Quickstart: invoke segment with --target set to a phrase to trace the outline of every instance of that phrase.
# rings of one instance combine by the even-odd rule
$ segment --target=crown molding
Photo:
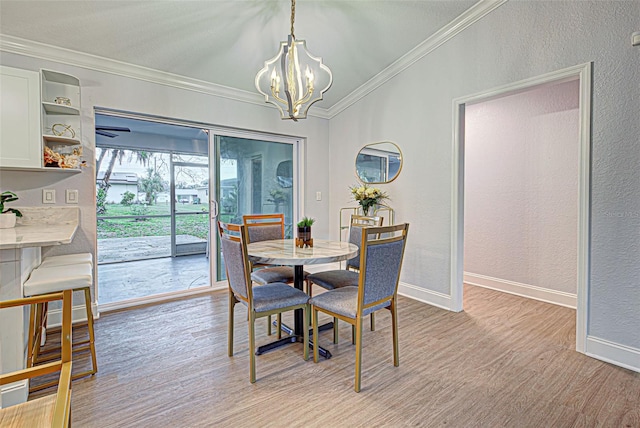
[[[480,0],[448,24],[443,27],[427,39],[352,92],[336,103],[328,109],[328,113],[329,119],[334,117],[403,71],[411,66],[416,62],[494,10],[509,0]]]
[[[0,51],[47,60],[92,70],[163,85],[233,100],[258,105],[264,107],[276,109],[264,102],[264,98],[259,94],[170,73],[107,58],[42,43],[3,34],[0,34]],[[327,110],[312,106],[308,115],[325,119],[329,118]]]

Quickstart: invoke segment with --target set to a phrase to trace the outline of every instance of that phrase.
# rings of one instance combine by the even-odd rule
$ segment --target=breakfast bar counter
[[[0,250],[58,245],[71,243],[76,232],[78,225],[77,221],[72,223],[52,224],[20,224],[10,229],[0,229]]]
[[[10,300],[23,297],[23,284],[29,277],[31,271],[41,263],[41,247],[68,244],[72,242],[79,225],[79,209],[75,207],[17,207],[24,215],[13,229],[0,229],[0,300]],[[29,313],[19,308],[11,308],[0,311],[0,371],[4,373],[24,369],[25,361],[26,338],[25,331],[28,327]],[[0,390],[0,405],[4,407],[26,401],[28,392],[28,385],[24,381],[3,386]]]

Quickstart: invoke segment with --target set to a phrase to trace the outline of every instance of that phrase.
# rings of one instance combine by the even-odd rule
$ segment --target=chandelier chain
[[[292,0],[291,5],[291,35],[295,40],[294,30],[295,12],[295,0]]]

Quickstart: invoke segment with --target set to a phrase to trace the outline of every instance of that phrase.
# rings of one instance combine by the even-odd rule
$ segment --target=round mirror
[[[397,178],[402,168],[402,154],[399,147],[395,143],[389,142],[378,142],[369,144],[363,147],[357,155],[355,164],[357,177],[364,183],[380,184],[390,182]]]
[[[277,181],[280,186],[284,188],[291,188],[293,185],[293,165],[292,160],[286,160],[288,161],[283,161],[279,163],[277,167],[276,174]]]

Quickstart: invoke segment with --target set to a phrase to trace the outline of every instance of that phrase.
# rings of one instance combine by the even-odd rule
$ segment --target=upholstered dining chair
[[[248,232],[248,243],[269,240],[284,239],[285,235],[285,229],[284,214],[280,213],[274,214],[251,214],[243,215],[243,222]],[[270,265],[252,264],[252,268],[251,279],[258,284],[262,285],[274,282],[281,282],[290,284],[294,282],[294,269],[290,266],[276,266]],[[278,338],[281,338],[281,320],[278,316],[277,327]],[[267,334],[271,336],[271,317],[268,317],[268,323]]]
[[[357,286],[359,277],[357,272],[360,266],[360,260],[358,256],[346,261],[345,269],[341,269],[324,271],[308,275],[307,280],[308,294],[312,297],[312,285],[316,284],[328,290],[340,288],[348,286]],[[369,226],[382,226],[384,219],[379,216],[369,216],[351,215],[348,237],[350,243],[359,247],[361,242],[361,228]],[[336,317],[334,320],[334,343],[338,344],[338,321]],[[371,331],[375,330],[375,316],[372,312],[370,321],[371,323]],[[355,342],[355,329],[352,333],[352,342]]]
[[[355,342],[356,353],[355,360],[355,377],[354,390],[359,393],[361,385],[361,366],[363,317],[378,310],[385,308],[391,311],[394,367],[399,365],[397,310],[397,292],[409,224],[406,223],[392,226],[363,228],[360,249],[360,266],[358,287],[350,286],[329,290],[310,299],[312,318],[314,344],[318,344],[318,312],[322,312],[354,325],[356,333]],[[314,345],[314,362],[318,361],[318,347]]]
[[[281,282],[270,283],[257,287],[252,287],[251,276],[251,264],[248,257],[247,250],[248,235],[247,228],[243,225],[229,224],[218,222],[222,253],[226,269],[229,286],[229,320],[228,343],[228,355],[233,357],[234,309],[236,303],[240,302],[248,307],[248,315],[250,370],[250,383],[256,382],[255,356],[255,319],[297,309],[304,309],[303,357],[308,360],[309,336],[308,314],[309,315],[308,295],[302,291]]]

